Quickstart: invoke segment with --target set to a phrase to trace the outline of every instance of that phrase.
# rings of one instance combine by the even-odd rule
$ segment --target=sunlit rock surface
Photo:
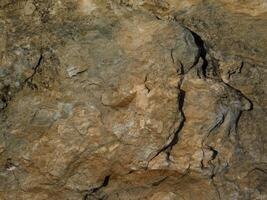
[[[44,200],[48,199],[81,200],[144,200],[261,200],[267,198],[267,160],[266,147],[267,102],[266,95],[267,79],[266,75],[267,59],[267,4],[265,0],[252,1],[230,0],[183,0],[179,1],[171,0],[34,0],[22,1],[2,0],[0,4],[0,189],[0,200]]]

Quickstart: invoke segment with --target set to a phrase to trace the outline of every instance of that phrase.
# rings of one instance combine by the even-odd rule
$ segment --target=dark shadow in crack
[[[173,146],[177,144],[179,140],[179,134],[183,127],[185,122],[185,116],[182,109],[184,105],[184,101],[185,97],[186,94],[184,90],[180,89],[180,92],[177,100],[179,115],[180,118],[179,119],[180,123],[176,131],[175,132],[173,137],[171,141],[162,148],[148,161],[148,166],[150,161],[151,161],[159,155],[160,153],[165,152],[167,155],[167,160],[170,160],[170,154]],[[144,168],[147,169],[147,168],[148,167]]]
[[[178,99],[178,107],[180,112],[181,118],[182,118],[179,126],[176,132],[175,133],[174,137],[170,144],[168,146],[172,147],[173,146],[178,143],[179,138],[179,134],[184,125],[186,118],[185,120],[185,116],[183,110],[184,103],[185,97],[186,94],[184,90],[180,89],[180,91]]]
[[[97,196],[96,193],[101,189],[104,187],[106,187],[109,183],[110,179],[110,175],[109,175],[105,177],[103,183],[98,187],[93,188],[87,191],[86,192],[86,193],[83,198],[83,200],[96,199],[100,199],[96,197]],[[99,198],[101,199],[103,198]]]
[[[199,52],[199,57],[195,64],[197,64],[201,58],[203,61],[203,63],[201,67],[199,68],[201,69],[197,69],[197,73],[199,77],[204,76],[206,79],[207,75],[208,61],[206,57],[207,57],[207,52],[204,41],[202,39],[200,36],[188,28],[187,28],[193,36],[196,44],[198,46]]]
[[[180,91],[178,99],[178,105],[180,113],[180,118],[181,116],[179,127],[177,129],[171,142],[162,149],[157,155],[161,152],[165,150],[169,159],[170,153],[171,151],[173,146],[177,144],[179,140],[179,134],[183,127],[186,119],[182,109],[183,108],[185,96],[186,94],[184,90],[180,89]]]
[[[173,147],[173,146],[177,144],[179,140],[179,134],[183,127],[186,120],[183,110],[184,102],[186,94],[184,90],[180,89],[180,91],[178,99],[178,106],[180,113],[181,120],[179,126],[176,131],[172,140],[162,151],[166,151],[167,155],[167,159],[170,160],[170,154]]]
[[[178,106],[180,107],[178,107],[181,112],[184,112],[182,110],[184,105],[185,95],[186,94],[184,90],[180,89],[180,91],[178,99]]]
[[[199,49],[199,54],[203,61],[203,65],[201,66],[201,70],[203,74],[204,77],[206,77],[207,73],[208,62],[206,58],[207,54],[207,53],[204,42],[199,35],[194,32],[191,30],[189,30],[193,36],[195,40],[195,42]]]

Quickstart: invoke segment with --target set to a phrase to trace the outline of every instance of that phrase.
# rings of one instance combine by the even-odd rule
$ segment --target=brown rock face
[[[265,0],[251,1],[225,0],[161,0],[67,0],[63,1],[49,0],[1,0],[0,5],[0,191],[0,200],[145,200],[260,200],[267,199],[267,155],[265,147],[266,142],[267,106],[266,96],[267,38],[267,4]]]

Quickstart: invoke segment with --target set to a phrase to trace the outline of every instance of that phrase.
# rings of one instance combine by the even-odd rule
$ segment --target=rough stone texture
[[[267,2],[263,0],[251,1],[245,0],[65,0],[0,0],[0,190],[0,199],[7,200],[59,200],[89,200],[93,199],[122,200],[260,200],[267,199],[267,156],[265,146],[266,142],[267,106],[266,94],[267,78],[266,72],[267,60]]]

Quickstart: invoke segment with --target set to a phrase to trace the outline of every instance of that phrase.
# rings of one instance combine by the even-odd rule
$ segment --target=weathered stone
[[[194,200],[235,199],[239,200],[265,199],[267,194],[266,187],[267,154],[265,149],[266,137],[266,84],[267,22],[265,1],[204,0],[154,0],[78,0],[54,1],[30,0],[16,1],[2,0],[0,4],[0,183],[0,199],[42,200],[47,199],[91,199],[123,199],[177,200],[182,199]]]

